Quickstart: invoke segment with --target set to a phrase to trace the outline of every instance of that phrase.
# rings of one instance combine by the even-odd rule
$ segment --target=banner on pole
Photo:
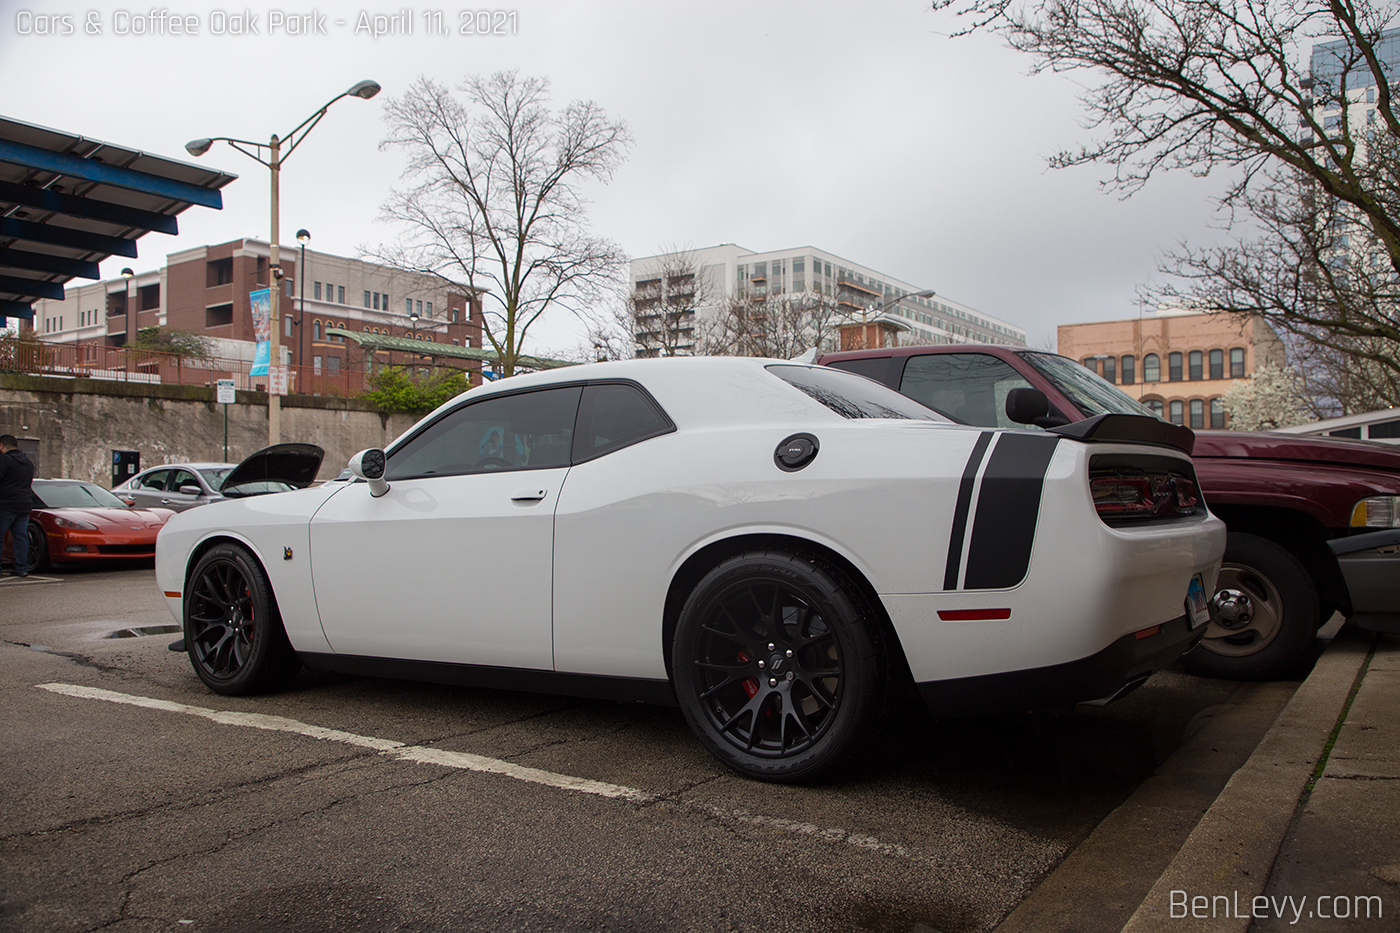
[[[249,372],[249,376],[265,376],[269,375],[270,349],[270,289],[264,288],[250,292],[249,296],[256,344],[253,365]]]

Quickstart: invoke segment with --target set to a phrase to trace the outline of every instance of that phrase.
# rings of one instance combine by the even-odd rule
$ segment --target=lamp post
[[[133,306],[133,301],[131,293],[131,287],[135,272],[129,267],[124,267],[119,274],[126,280],[124,284],[125,310],[125,342],[129,351],[134,343]]]
[[[416,329],[419,318],[418,312],[412,310],[408,313],[411,324],[411,337],[415,342],[417,339]],[[410,353],[410,369],[415,375],[417,371],[416,362],[416,353]]]
[[[877,306],[868,306],[862,309],[862,329],[861,340],[863,345],[868,338],[867,326],[873,309],[873,318],[877,321],[886,312],[897,305],[901,301],[907,298],[926,298],[933,297],[936,293],[932,288],[904,295],[900,295],[886,299]]]
[[[305,268],[305,253],[306,245],[310,238],[309,231],[303,228],[297,231],[296,238],[300,245],[300,271],[298,277],[298,285],[299,293],[297,314],[295,322],[297,333],[297,349],[296,364],[299,371],[304,371],[304,328],[303,324],[304,316]]]
[[[347,96],[368,100],[381,91],[381,85],[371,80],[363,80],[333,98],[282,138],[274,133],[266,144],[227,137],[202,138],[190,141],[185,148],[194,157],[202,156],[217,141],[222,141],[269,168],[271,179],[271,223],[269,264],[270,320],[268,415],[269,422],[269,445],[280,442],[280,398],[272,390],[272,366],[280,366],[280,302],[281,282],[279,230],[279,184],[281,164],[320,121],[334,103]],[[260,155],[263,149],[269,150],[267,159]]]

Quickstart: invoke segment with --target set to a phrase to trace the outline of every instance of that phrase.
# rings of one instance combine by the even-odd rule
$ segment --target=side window
[[[166,481],[170,472],[169,470],[156,470],[145,475],[137,484],[139,488],[160,491],[165,491]]]
[[[1031,384],[1008,364],[995,356],[979,353],[931,354],[910,357],[901,378],[900,391],[924,405],[959,421],[977,426],[1021,428],[1026,427],[1010,421],[1005,412],[1006,397],[1013,388],[1030,388]]]
[[[183,470],[172,471],[168,486],[169,491],[178,492],[182,486],[190,485],[199,486],[199,482],[191,472]]]
[[[385,477],[390,480],[504,470],[540,469],[567,465],[582,387],[576,385],[486,398],[453,410],[418,433],[390,456]]]
[[[574,439],[573,456],[575,461],[587,460],[674,430],[673,424],[651,398],[637,386],[623,383],[603,383],[586,386],[579,414],[579,430]]]

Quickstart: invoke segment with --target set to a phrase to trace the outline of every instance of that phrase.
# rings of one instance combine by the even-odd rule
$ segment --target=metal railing
[[[236,389],[262,391],[267,389],[267,376],[250,376],[251,361],[218,358],[200,359],[161,352],[91,344],[64,344],[0,337],[0,371],[61,378],[82,378],[133,383],[214,386],[219,379],[233,379]],[[350,397],[363,393],[369,387],[363,365],[351,365],[337,371],[311,366],[289,366],[288,393]]]

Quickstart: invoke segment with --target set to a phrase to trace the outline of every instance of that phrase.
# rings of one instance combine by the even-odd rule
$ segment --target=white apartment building
[[[761,298],[774,295],[813,292],[834,298],[840,310],[858,321],[862,315],[880,311],[909,328],[900,341],[909,344],[989,343],[1025,346],[1027,338],[1026,330],[934,293],[929,290],[811,246],[804,246],[759,253],[733,244],[722,245],[637,258],[631,262],[632,291],[656,285],[658,278],[681,263],[699,270],[710,305],[699,309],[699,314],[715,313],[722,304],[734,298]]]

